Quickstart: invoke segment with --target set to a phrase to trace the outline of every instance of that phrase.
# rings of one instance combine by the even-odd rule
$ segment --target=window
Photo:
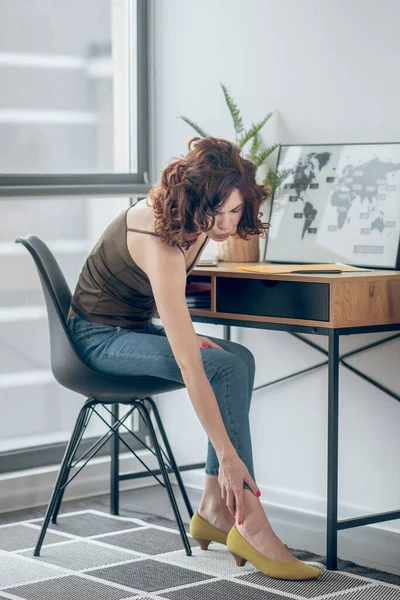
[[[79,192],[84,187],[96,185],[95,193],[103,190],[125,192],[129,185],[147,182],[148,165],[147,98],[147,21],[146,0],[40,0],[0,0],[0,186],[3,192],[22,193],[39,184],[52,193],[56,186],[58,191]]]
[[[104,228],[115,215],[148,190],[147,177],[147,20],[145,0],[12,0],[0,0],[0,271],[0,404],[2,412],[0,427],[0,471],[57,462],[71,431],[83,398],[64,389],[54,381],[50,370],[47,319],[39,280],[31,257],[21,246],[14,243],[16,237],[32,232],[44,240],[54,252],[72,290],[86,256]],[[95,436],[104,429],[96,422],[87,433]]]

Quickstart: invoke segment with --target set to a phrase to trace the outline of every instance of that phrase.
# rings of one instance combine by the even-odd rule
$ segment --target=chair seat
[[[101,373],[96,371],[85,365],[86,368],[77,373],[75,369],[69,375],[64,371],[61,377],[57,377],[57,373],[54,373],[59,383],[71,390],[81,394],[89,398],[93,398],[104,403],[128,403],[133,400],[139,399],[156,394],[179,390],[185,387],[182,383],[171,381],[156,377],[148,376],[118,376]]]

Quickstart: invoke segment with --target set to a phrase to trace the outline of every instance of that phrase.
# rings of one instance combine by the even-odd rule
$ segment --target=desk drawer
[[[306,320],[329,321],[329,283],[319,283],[252,279],[221,277],[217,277],[216,286],[216,308],[218,313],[244,314],[259,316],[288,318]]]

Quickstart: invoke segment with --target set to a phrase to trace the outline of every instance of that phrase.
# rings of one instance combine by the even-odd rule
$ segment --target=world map
[[[302,202],[302,210],[296,209],[294,217],[302,220],[301,240],[308,234],[317,232],[315,225],[320,207],[317,202],[325,199],[318,191],[322,184],[330,183],[329,201],[331,206],[335,208],[336,219],[328,228],[329,231],[341,230],[350,219],[350,211],[355,200],[359,199],[363,209],[359,216],[361,233],[370,233],[374,230],[384,233],[386,227],[393,227],[394,223],[385,219],[384,203],[387,192],[394,191],[395,187],[388,182],[388,175],[400,170],[400,163],[382,160],[377,157],[373,157],[358,164],[349,163],[337,169],[330,165],[332,153],[324,150],[324,152],[310,152],[300,158],[291,171],[292,183],[283,185],[284,189],[289,190],[289,202]]]

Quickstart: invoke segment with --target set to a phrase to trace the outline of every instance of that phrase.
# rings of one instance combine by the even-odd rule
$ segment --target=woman
[[[88,365],[101,372],[117,375],[153,375],[185,384],[194,408],[209,439],[204,493],[198,510],[191,522],[190,531],[205,550],[211,540],[226,543],[240,566],[248,559],[267,575],[287,579],[311,579],[319,576],[321,571],[295,559],[274,533],[266,517],[259,499],[260,493],[254,479],[249,421],[249,410],[254,378],[254,358],[246,348],[230,341],[206,338],[195,333],[185,299],[186,278],[210,238],[220,242],[236,231],[240,237],[263,234],[267,226],[259,220],[259,207],[268,190],[255,181],[255,164],[241,157],[239,148],[227,141],[210,137],[190,140],[188,155],[172,163],[163,171],[160,184],[152,189],[147,200],[138,203],[116,218],[108,227],[85,263],[72,301],[69,324],[72,337],[79,354]],[[155,326],[151,321],[157,307],[163,326]]]

